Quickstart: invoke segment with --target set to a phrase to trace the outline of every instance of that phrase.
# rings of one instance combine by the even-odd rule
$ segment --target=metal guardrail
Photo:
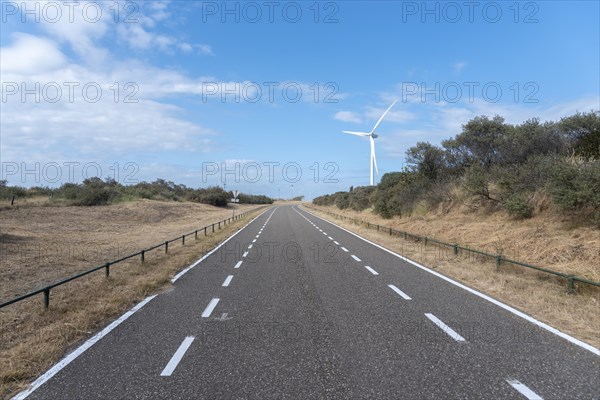
[[[370,222],[354,218],[352,218],[339,214],[309,206],[308,207],[332,216],[338,219],[349,220],[356,224],[363,224],[368,228],[387,232],[390,236],[395,235],[403,237],[405,240],[411,238],[414,240],[423,242],[426,247],[430,243],[441,246],[452,247],[454,255],[458,255],[459,251],[470,252],[494,259],[496,263],[497,270],[502,263],[517,265],[549,274],[565,279],[567,284],[567,291],[572,294],[575,290],[575,283],[577,282],[596,287],[600,287],[600,282],[589,280],[575,275],[563,273],[546,268],[503,257],[501,254],[493,254],[472,248],[460,245],[457,243],[449,243],[441,241],[425,236],[421,236],[404,231],[400,231],[392,228],[370,223]]]
[[[44,297],[44,308],[48,309],[50,300],[50,290],[54,288],[62,285],[90,274],[99,270],[104,269],[106,278],[110,276],[110,268],[111,266],[135,257],[139,256],[141,263],[145,263],[145,253],[164,246],[166,254],[168,252],[169,244],[180,241],[184,246],[186,237],[193,235],[195,239],[198,239],[198,232],[203,232],[204,236],[215,232],[215,225],[219,230],[227,224],[240,219],[250,213],[265,207],[263,206],[236,215],[200,228],[176,238],[169,240],[115,260],[107,262],[103,264],[51,284],[44,287],[12,299],[0,304],[0,309],[10,305],[24,300],[39,294],[43,293]]]

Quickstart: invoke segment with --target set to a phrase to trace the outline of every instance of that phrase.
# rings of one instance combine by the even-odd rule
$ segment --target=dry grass
[[[0,311],[0,399],[20,391],[34,378],[60,359],[70,347],[81,341],[148,295],[168,286],[173,275],[221,241],[259,211],[206,237],[200,234],[197,241],[191,236],[183,247],[180,243],[170,245],[168,256],[161,248],[148,253],[144,265],[137,259],[114,265],[107,281],[102,271],[52,290],[49,311],[43,312],[41,295],[7,307]],[[1,244],[18,243],[24,248],[58,249],[51,254],[39,256],[10,249],[3,251],[0,278],[3,282],[0,299],[5,300],[54,280],[112,259],[116,256],[171,239],[210,223],[229,217],[232,211],[200,204],[147,201],[141,201],[101,207],[33,207],[27,210],[1,210],[2,224]],[[241,213],[257,206],[238,206]],[[99,250],[87,253],[88,247]],[[127,246],[117,247],[117,243],[126,243]]]
[[[493,253],[501,250],[506,257],[582,276],[598,281],[600,268],[598,254],[600,243],[598,230],[584,227],[567,227],[559,220],[550,220],[542,217],[524,221],[514,221],[499,213],[483,215],[452,213],[386,220],[368,212],[341,211],[334,207],[317,207],[310,205],[309,209],[325,219],[334,220],[334,218],[322,212],[324,210],[367,221],[376,224],[452,243],[456,242]],[[587,288],[574,295],[567,294],[565,283],[547,275],[516,266],[502,265],[498,271],[493,260],[474,256],[461,256],[455,257],[452,250],[408,240],[354,224],[348,220],[335,219],[336,223],[407,257],[492,296],[596,347],[600,347],[600,290]]]

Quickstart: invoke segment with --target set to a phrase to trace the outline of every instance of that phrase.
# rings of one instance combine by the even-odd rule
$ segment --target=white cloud
[[[9,46],[0,48],[0,53],[2,56],[0,59],[0,71],[4,74],[14,73],[27,74],[35,74],[54,70],[59,67],[64,66],[66,62],[66,57],[57,47],[56,43],[48,39],[38,37],[22,33],[15,33],[12,35],[14,42]]]
[[[337,120],[345,122],[357,123],[361,123],[362,121],[360,117],[356,114],[350,111],[339,111],[334,115],[334,119]]]

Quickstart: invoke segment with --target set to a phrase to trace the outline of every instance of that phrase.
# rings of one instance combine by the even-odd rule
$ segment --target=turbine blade
[[[374,164],[376,173],[378,174],[378,169],[376,161],[375,148],[375,142],[373,138],[371,136],[371,156],[373,164]]]
[[[378,126],[385,116],[389,111],[396,103],[398,100],[398,99],[394,101],[383,114],[377,122],[373,128],[370,133],[372,134]]]
[[[341,131],[344,133],[350,134],[358,136],[365,137],[370,135],[370,133],[361,132],[345,131]]]

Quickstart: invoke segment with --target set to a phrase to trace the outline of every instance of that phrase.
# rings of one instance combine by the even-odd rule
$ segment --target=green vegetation
[[[386,218],[411,214],[424,207],[430,209],[459,200],[494,209],[503,209],[516,218],[530,218],[536,209],[531,199],[537,194],[551,198],[556,209],[562,212],[582,215],[600,227],[600,110],[587,113],[578,113],[555,122],[542,123],[537,119],[530,119],[519,125],[507,124],[501,116],[491,118],[484,116],[476,117],[463,125],[462,132],[437,146],[426,142],[419,142],[405,153],[409,166],[400,171],[384,174],[378,186],[353,188],[348,192],[340,192],[315,198],[312,202],[317,205],[335,205],[341,209],[350,208],[357,210],[372,208],[374,212]]]
[[[225,207],[233,196],[232,192],[227,192],[219,187],[212,187],[195,189],[160,179],[150,183],[144,182],[126,186],[121,184],[110,178],[103,180],[96,177],[84,180],[81,184],[67,183],[55,189],[44,187],[34,187],[28,189],[16,186],[8,186],[6,181],[0,181],[0,199],[7,200],[12,200],[13,196],[18,199],[39,196],[48,196],[53,204],[59,204],[83,206],[105,205],[120,202],[141,199],[184,201],[196,202],[221,207]],[[267,196],[259,195],[239,194],[240,203],[253,204],[272,204],[273,200]]]

